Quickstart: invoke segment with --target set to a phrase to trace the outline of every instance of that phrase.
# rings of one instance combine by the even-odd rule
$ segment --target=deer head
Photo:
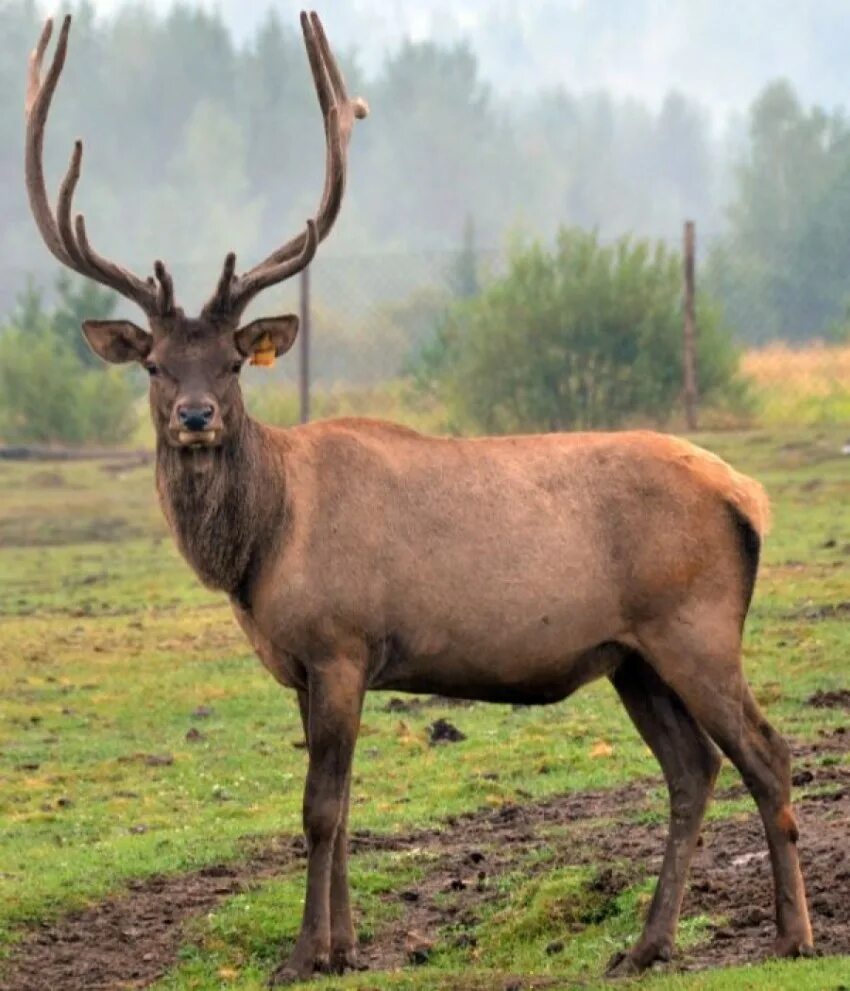
[[[83,332],[94,352],[111,363],[139,362],[149,372],[151,408],[159,439],[175,447],[219,447],[243,411],[238,373],[246,359],[262,364],[290,349],[297,335],[298,319],[293,315],[257,320],[241,327],[243,310],[263,290],[295,275],[310,263],[320,241],[328,235],[339,212],[345,188],[348,143],[355,118],[364,118],[369,110],[364,100],[348,98],[345,84],[317,13],[300,13],[307,54],[323,116],[326,141],[326,176],[317,216],[307,220],[305,229],[248,271],[237,276],[235,254],[227,254],[215,291],[196,318],[188,318],[176,303],[172,279],[162,261],[155,261],[152,276],[145,279],[98,254],[89,242],[85,220],[80,213],[72,220],[72,200],[81,172],[83,145],[77,140],[53,211],[47,194],[42,160],[45,126],[51,103],[66,57],[72,16],[64,18],[51,64],[42,81],[42,65],[52,32],[52,21],[48,19],[30,59],[26,104],[25,183],[33,216],[49,251],[66,267],[111,288],[139,305],[147,316],[147,330],[125,320],[84,321]]]

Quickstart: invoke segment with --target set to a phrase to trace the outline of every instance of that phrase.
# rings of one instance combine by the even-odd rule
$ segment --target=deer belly
[[[419,655],[407,653],[396,646],[376,672],[370,684],[371,689],[430,694],[485,701],[527,704],[547,704],[562,700],[588,682],[611,673],[622,660],[625,648],[617,642],[605,641],[574,652],[548,655],[536,655],[519,652],[508,655],[492,653],[477,657],[461,656],[452,651],[436,654]]]

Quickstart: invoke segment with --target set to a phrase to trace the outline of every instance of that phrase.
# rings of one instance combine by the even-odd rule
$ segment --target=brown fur
[[[780,810],[777,817],[777,824],[779,829],[786,834],[792,843],[797,843],[799,836],[799,831],[796,820],[790,805],[785,805]]]
[[[769,499],[763,487],[756,481],[736,471],[716,455],[682,439],[665,437],[671,448],[671,456],[682,459],[685,465],[746,519],[760,538],[770,530],[771,518]]]
[[[285,487],[281,482],[275,449],[269,447],[265,433],[247,419],[237,436],[227,438],[213,458],[206,449],[185,453],[162,441],[157,446],[157,489],[162,507],[181,552],[204,583],[225,592],[242,605],[249,601],[254,577],[264,559],[276,550],[279,540],[286,535],[287,512]]]

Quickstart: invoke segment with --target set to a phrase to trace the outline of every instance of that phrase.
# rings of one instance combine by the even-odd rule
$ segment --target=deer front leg
[[[343,797],[342,813],[335,838],[331,872],[330,901],[331,927],[331,969],[338,973],[357,968],[357,941],[350,903],[348,879],[348,818],[350,799],[351,772],[349,772]],[[309,710],[308,691],[298,691],[299,708],[305,737],[309,747]]]
[[[338,835],[347,815],[348,785],[365,689],[365,666],[347,657],[339,657],[310,669],[306,702],[309,763],[305,788],[303,813],[308,852],[306,899],[300,932],[289,960],[273,975],[272,984],[279,985],[306,978],[317,972],[330,970],[332,937],[331,892],[342,883],[346,885],[344,904],[348,910],[347,883],[344,869],[337,871],[334,852]],[[349,911],[345,939],[353,938]]]

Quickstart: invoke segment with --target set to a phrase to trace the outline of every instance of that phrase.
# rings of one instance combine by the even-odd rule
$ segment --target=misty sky
[[[367,69],[402,38],[469,38],[479,56],[485,76],[503,92],[561,82],[574,91],[606,87],[621,95],[631,94],[656,105],[672,87],[694,96],[718,114],[744,109],[766,81],[781,75],[790,78],[804,100],[832,108],[850,100],[850,2],[846,0],[464,0],[326,0],[317,6],[336,45],[357,45]],[[201,0],[206,7],[219,9],[237,36],[245,37],[272,5],[285,18],[296,23],[299,0]],[[91,0],[98,11],[115,10],[124,0]],[[161,10],[167,8],[172,0],[146,0]]]

